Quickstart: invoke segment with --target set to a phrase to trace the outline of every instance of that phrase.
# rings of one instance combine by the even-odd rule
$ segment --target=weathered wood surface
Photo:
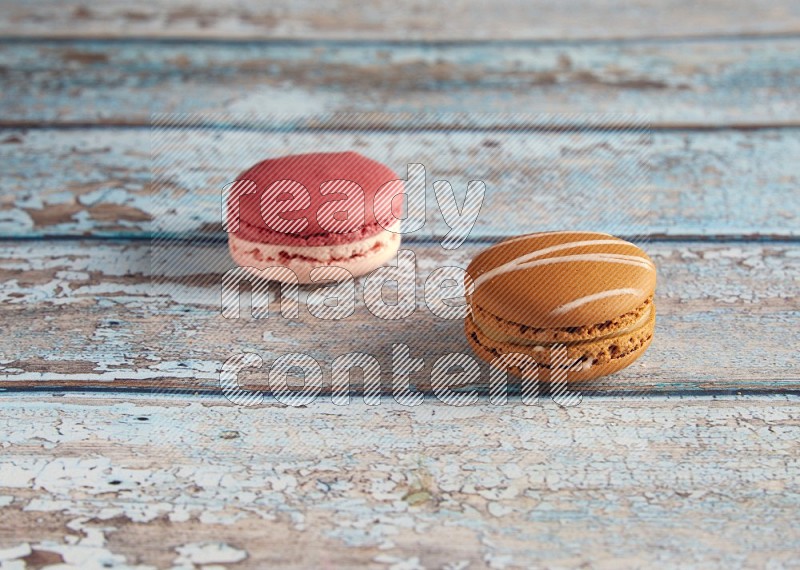
[[[28,2],[24,0],[7,0],[4,4],[4,17],[0,24],[0,34],[5,36],[72,37],[168,37],[241,39],[245,38],[354,39],[450,41],[454,40],[503,39],[571,40],[577,39],[679,37],[702,35],[750,35],[800,33],[800,10],[792,0],[771,0],[755,4],[722,0],[662,2],[654,0],[637,0],[624,3],[586,0],[548,0],[531,3],[518,0],[496,0],[490,3],[476,2],[424,3],[409,0],[382,0],[361,4],[341,0],[321,3],[310,0],[274,0],[268,3],[251,0],[238,0],[232,7],[216,1],[150,0],[137,2],[135,6],[121,0],[92,3],[81,0]]]
[[[0,20],[0,163],[0,264],[0,568],[245,568],[374,567],[378,568],[633,567],[781,567],[797,565],[800,410],[800,262],[797,158],[800,154],[800,3],[784,0],[755,3],[634,0],[623,5],[589,0],[436,4],[381,0],[367,8],[340,2],[240,0],[230,9],[210,0],[100,3],[8,0]],[[644,358],[620,374],[580,387],[584,401],[567,409],[544,397],[537,406],[510,404],[452,407],[426,392],[425,406],[402,406],[385,394],[379,406],[334,405],[326,393],[304,408],[282,406],[268,397],[256,408],[234,406],[218,393],[220,362],[242,349],[263,356],[264,367],[240,375],[246,389],[266,390],[267,369],[278,355],[301,351],[319,360],[328,385],[333,357],[367,349],[379,358],[385,385],[391,378],[391,344],[405,342],[427,365],[413,380],[424,389],[435,358],[454,351],[470,354],[458,322],[435,319],[422,300],[422,282],[436,266],[463,266],[485,243],[476,240],[449,254],[434,243],[446,230],[432,201],[425,229],[406,245],[418,254],[417,311],[403,322],[380,321],[362,306],[344,323],[316,320],[302,302],[298,320],[281,318],[226,320],[219,316],[219,275],[229,264],[224,243],[149,250],[148,231],[166,221],[164,205],[180,207],[178,232],[212,238],[218,226],[218,188],[250,163],[291,144],[362,150],[402,171],[409,160],[422,162],[461,193],[468,177],[486,177],[490,194],[471,238],[481,240],[546,227],[584,226],[582,212],[602,185],[609,200],[620,200],[625,184],[608,189],[608,181],[632,180],[647,166],[652,172],[651,193],[633,209],[593,211],[592,228],[695,240],[646,243],[659,268],[657,338]],[[160,131],[151,160],[151,113],[197,112],[207,123],[284,113],[283,127],[308,127],[307,113],[379,111],[462,111],[419,133],[407,116],[371,116],[360,132],[335,132],[328,123],[299,138],[213,129]],[[509,126],[497,111],[561,113],[563,128],[529,138],[513,129],[536,126],[537,116]],[[610,129],[630,112],[649,118],[654,131],[650,150]],[[152,260],[193,254],[165,284],[151,283]],[[521,180],[532,181],[531,208],[519,212],[514,193]],[[468,131],[502,125],[507,132]]]
[[[797,237],[800,226],[800,202],[796,199],[800,176],[800,129],[771,129],[754,131],[668,132],[640,134],[636,131],[542,132],[532,128],[523,132],[458,131],[454,132],[266,132],[219,129],[138,129],[6,129],[0,133],[0,155],[5,166],[0,174],[0,235],[4,237],[60,236],[148,236],[156,217],[156,229],[192,235],[220,233],[220,190],[248,166],[267,156],[312,150],[354,149],[392,166],[404,178],[409,161],[426,165],[428,198],[426,226],[413,235],[417,239],[442,237],[448,231],[432,192],[433,180],[450,180],[461,202],[468,180],[481,179],[487,183],[487,197],[471,236],[476,239],[522,233],[536,230],[582,227],[619,233],[644,233],[655,236],[748,236]],[[521,194],[530,197],[524,208],[518,207]]]
[[[0,44],[4,88],[0,106],[1,124],[78,123],[149,124],[151,113],[202,112],[255,113],[298,113],[340,111],[417,111],[428,110],[480,112],[512,111],[563,113],[580,122],[580,113],[640,113],[660,127],[800,125],[800,101],[796,96],[800,80],[800,38],[771,38],[750,40],[700,40],[621,42],[440,44],[246,42],[242,43],[109,41],[7,41]]]
[[[241,383],[250,389],[268,390],[268,368],[277,357],[298,351],[317,359],[329,387],[332,359],[353,351],[370,352],[380,361],[384,386],[392,386],[392,344],[406,343],[414,357],[424,358],[425,369],[411,378],[415,386],[426,388],[434,361],[450,352],[472,354],[464,338],[462,321],[441,319],[433,315],[424,302],[423,284],[435,268],[446,266],[464,267],[485,244],[467,244],[449,253],[436,244],[407,244],[417,257],[417,297],[415,313],[399,321],[382,321],[364,306],[361,281],[356,282],[356,312],[344,321],[319,320],[306,308],[308,289],[302,292],[298,319],[284,318],[275,302],[268,319],[228,319],[221,317],[221,275],[233,266],[225,244],[150,247],[148,241],[3,241],[0,257],[0,280],[4,283],[0,300],[0,362],[3,387],[12,389],[53,386],[197,390],[219,390],[219,372],[224,361],[240,351],[256,353],[264,359],[263,369],[243,371]],[[688,392],[752,390],[775,391],[800,389],[797,349],[800,344],[800,249],[795,243],[721,244],[698,242],[655,242],[644,245],[660,269],[657,296],[658,322],[654,342],[645,357],[621,373],[579,387],[586,393]],[[149,275],[153,258],[172,268],[169,275],[154,284]],[[488,367],[482,368],[483,379],[488,381]]]
[[[460,409],[437,404],[407,408],[388,402],[376,407],[316,403],[304,409],[274,407],[240,408],[216,399],[131,397],[107,399],[57,394],[0,396],[0,429],[4,445],[0,468],[0,560],[28,562],[28,568],[65,562],[75,567],[154,568],[182,567],[293,568],[357,567],[405,569],[425,568],[622,567],[782,568],[796,565],[800,540],[795,518],[800,507],[800,402],[796,396],[701,398],[595,398],[566,409],[546,400],[539,405],[475,406]]]

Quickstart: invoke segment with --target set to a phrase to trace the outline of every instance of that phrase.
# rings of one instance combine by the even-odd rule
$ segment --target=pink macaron
[[[400,243],[401,200],[393,200],[403,189],[403,181],[387,166],[354,152],[300,154],[265,160],[256,164],[241,174],[231,188],[227,202],[227,227],[231,256],[238,265],[257,271],[279,267],[289,269],[294,275],[285,271],[261,272],[270,279],[311,283],[315,281],[312,269],[319,267],[340,267],[355,277],[367,274],[396,256]]]

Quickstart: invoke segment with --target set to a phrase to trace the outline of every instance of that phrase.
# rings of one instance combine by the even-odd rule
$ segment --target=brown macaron
[[[467,298],[471,310],[464,323],[468,341],[477,355],[490,363],[505,355],[519,354],[531,357],[540,371],[538,378],[545,381],[549,377],[540,370],[556,367],[567,380],[589,380],[615,372],[629,365],[645,352],[653,336],[655,321],[654,291],[656,284],[656,268],[647,254],[634,244],[607,234],[591,232],[561,231],[525,235],[505,240],[481,252],[470,264],[467,271],[472,281]],[[509,371],[520,376],[521,367],[511,366]]]

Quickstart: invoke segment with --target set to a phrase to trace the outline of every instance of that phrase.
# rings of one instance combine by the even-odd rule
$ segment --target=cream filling
[[[383,242],[390,244],[400,239],[400,222],[396,222],[391,227],[371,236],[358,241],[332,245],[309,246],[305,245],[283,245],[249,241],[232,235],[231,241],[237,249],[243,250],[243,254],[254,258],[256,262],[271,263],[284,263],[286,257],[295,257],[310,258],[309,262],[328,264],[338,261],[345,262],[356,256],[365,254],[370,252]]]
[[[478,329],[487,337],[497,342],[508,343],[524,346],[532,346],[534,351],[543,351],[548,348],[540,344],[542,342],[513,335],[498,332],[481,325],[480,321],[473,316],[473,321]],[[583,342],[593,342],[616,337],[628,334],[643,326],[651,317],[653,307],[651,304],[634,323],[620,330],[601,336],[590,339],[570,342],[564,342],[559,344],[573,344]]]

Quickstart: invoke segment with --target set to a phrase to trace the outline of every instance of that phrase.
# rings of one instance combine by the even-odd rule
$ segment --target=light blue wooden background
[[[63,562],[79,567],[171,567],[220,563],[231,567],[308,566],[448,567],[609,566],[784,567],[797,562],[797,465],[800,317],[800,4],[793,2],[591,2],[587,0],[436,4],[379,1],[369,8],[343,2],[198,2],[7,2],[0,18],[0,369],[0,446],[0,560],[23,568]],[[645,144],[650,181],[645,247],[659,265],[659,323],[653,346],[640,362],[619,374],[583,387],[585,404],[575,411],[551,406],[538,415],[518,406],[506,416],[485,406],[461,413],[431,402],[423,410],[339,411],[330,406],[296,411],[268,405],[251,416],[216,397],[219,359],[233,346],[258,352],[267,361],[303,345],[325,366],[343,351],[370,347],[385,354],[391,342],[405,341],[428,362],[444,352],[468,350],[458,323],[442,322],[421,310],[412,323],[376,323],[361,306],[343,329],[308,319],[236,326],[214,317],[215,271],[206,267],[193,284],[175,283],[166,295],[156,296],[149,277],[151,225],[163,201],[181,196],[184,237],[205,240],[218,232],[217,189],[233,167],[213,154],[237,131],[173,124],[167,133],[181,144],[156,148],[158,164],[191,171],[192,177],[153,184],[152,114],[192,113],[231,120],[281,113],[284,126],[307,126],[308,114],[373,112],[359,133],[331,133],[323,122],[307,135],[321,146],[343,144],[383,157],[387,141],[412,136],[429,162],[469,164],[477,158],[494,170],[567,178],[591,165],[618,166],[617,156],[639,157],[615,130],[619,115],[645,117],[651,128]],[[441,264],[463,265],[490,240],[535,229],[514,188],[496,185],[467,245],[448,254],[434,242],[445,229],[433,211],[425,230],[408,241],[426,272]],[[429,131],[409,133],[410,121],[419,113],[444,113]],[[540,225],[563,228],[575,222],[568,212],[548,208]],[[530,136],[544,114],[570,118],[565,127]],[[481,111],[485,135],[459,138],[458,132]],[[517,129],[490,129],[495,112],[517,116]],[[203,253],[218,261],[226,254],[219,242]],[[568,198],[580,204],[595,199],[589,189]],[[582,156],[580,161],[554,160],[554,154]]]

